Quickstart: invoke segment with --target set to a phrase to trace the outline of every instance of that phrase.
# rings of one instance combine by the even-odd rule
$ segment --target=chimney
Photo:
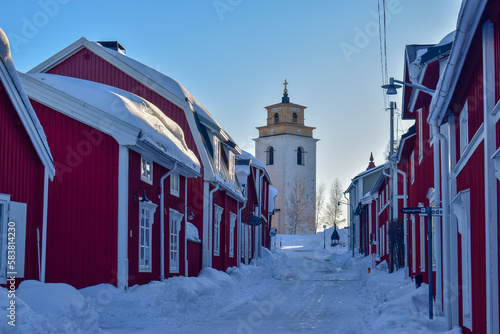
[[[126,49],[117,41],[98,41],[97,43],[104,47],[111,49],[120,53],[124,55],[126,55]]]

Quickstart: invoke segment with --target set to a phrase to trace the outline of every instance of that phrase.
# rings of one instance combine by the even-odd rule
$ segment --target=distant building
[[[287,83],[285,79],[285,88],[281,103],[267,106],[267,125],[258,127],[259,137],[255,139],[255,154],[258,159],[266,164],[266,168],[271,177],[272,183],[278,190],[278,195],[276,199],[275,216],[272,225],[280,233],[296,233],[300,234],[314,233],[315,229],[316,164],[316,144],[318,140],[312,137],[314,128],[304,125],[304,112],[307,107],[289,102]],[[295,193],[301,204],[297,206],[290,201],[290,196]],[[290,214],[297,213],[298,227],[294,228]],[[303,188],[302,192],[296,188]]]

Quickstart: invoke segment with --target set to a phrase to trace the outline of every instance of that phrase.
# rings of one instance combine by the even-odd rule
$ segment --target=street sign
[[[258,217],[254,217],[256,216],[249,218],[249,224],[253,226],[258,226],[262,224],[262,219]]]
[[[271,228],[269,232],[269,235],[272,237],[276,236],[277,232],[277,229],[275,228]]]
[[[407,207],[409,208],[404,208],[400,209],[401,214],[402,213],[411,214],[420,214],[421,212],[421,208],[422,210],[423,208],[425,213],[425,208],[417,207]]]
[[[411,214],[428,215],[427,209],[429,208],[425,207],[407,207],[409,208],[404,208],[400,209],[401,214],[402,213]],[[435,207],[431,207],[431,215],[436,216],[442,216],[443,214],[443,209],[441,208]]]

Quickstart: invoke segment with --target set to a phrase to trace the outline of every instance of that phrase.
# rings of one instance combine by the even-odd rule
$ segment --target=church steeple
[[[285,86],[284,91],[283,97],[282,98],[282,102],[283,104],[288,103],[290,103],[290,100],[289,100],[287,87],[288,83],[286,79],[285,80],[283,84]]]

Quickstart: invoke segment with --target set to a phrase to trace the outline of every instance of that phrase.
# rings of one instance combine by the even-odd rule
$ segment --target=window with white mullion
[[[459,126],[460,144],[460,153],[463,153],[465,149],[469,143],[468,124],[468,101],[466,101],[463,107],[459,117],[460,122]]]
[[[153,172],[153,165],[152,161],[143,157],[141,157],[141,180],[147,183],[152,184]]]
[[[234,230],[236,222],[237,215],[231,212],[230,213],[230,223],[229,242],[229,255],[230,257],[234,257]]]
[[[214,204],[214,245],[213,252],[215,256],[219,256],[220,254],[220,248],[221,222],[222,218],[223,208],[220,207]]]
[[[147,202],[140,202],[139,205],[139,272],[152,272],[152,226],[154,222],[154,214],[156,210],[157,205],[153,203]]]
[[[181,225],[182,219],[184,215],[176,210],[170,209],[169,212],[169,243],[170,247],[169,256],[169,269],[170,273],[179,273],[179,233],[181,229]]]
[[[416,270],[416,236],[415,219],[415,215],[412,214],[410,218],[411,222],[412,234],[412,270],[415,274]]]
[[[425,240],[426,242],[425,224],[425,220],[424,216],[420,216],[420,265],[421,271],[425,271],[426,255],[426,245]]]

